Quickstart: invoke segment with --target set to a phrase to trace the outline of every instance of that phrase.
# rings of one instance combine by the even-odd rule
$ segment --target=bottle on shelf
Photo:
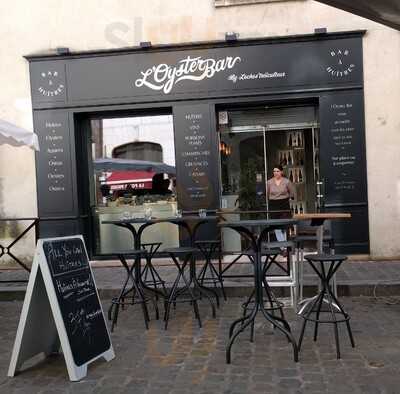
[[[301,146],[299,147],[303,146],[303,134],[300,130],[300,132],[298,132],[298,146]]]
[[[283,156],[282,165],[285,166],[286,166],[288,162],[287,159],[286,152],[283,152]]]
[[[290,169],[289,174],[289,179],[292,183],[293,181],[293,169]]]
[[[304,213],[303,204],[304,203],[300,203],[300,207],[299,212],[300,214]]]
[[[288,142],[288,146],[290,146],[291,148],[292,144],[292,133],[289,133]]]
[[[288,151],[288,165],[293,165],[293,159],[291,155],[290,151]]]
[[[300,183],[303,182],[303,176],[301,168],[299,168],[298,173],[298,179]]]

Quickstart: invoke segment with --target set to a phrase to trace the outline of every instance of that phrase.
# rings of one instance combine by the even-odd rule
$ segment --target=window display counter
[[[176,212],[177,206],[175,201],[157,201],[159,202],[147,203],[140,205],[131,205],[125,204],[117,206],[100,207],[96,208],[96,215],[98,219],[99,233],[98,247],[97,248],[99,254],[103,254],[112,253],[118,250],[127,250],[132,248],[133,242],[131,233],[125,229],[101,223],[106,220],[115,220],[128,217],[134,218],[144,216],[145,211],[151,209],[151,216],[155,218],[164,218],[174,216]],[[175,247],[179,246],[179,230],[177,226],[169,223],[159,223],[145,229],[142,236],[142,243],[161,242],[162,244],[160,250],[161,251],[167,248]]]

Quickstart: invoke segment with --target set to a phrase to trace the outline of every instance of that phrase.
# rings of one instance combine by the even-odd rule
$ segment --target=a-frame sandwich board
[[[20,369],[24,362],[41,353],[49,355],[60,350],[60,345],[64,356],[70,380],[77,381],[86,376],[88,364],[101,357],[108,361],[112,360],[115,356],[88,257],[82,235],[75,236],[43,239],[38,240],[33,263],[24,301],[8,372],[8,376],[13,376]]]

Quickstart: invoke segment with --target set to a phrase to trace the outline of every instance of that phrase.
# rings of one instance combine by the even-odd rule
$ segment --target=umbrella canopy
[[[39,151],[39,147],[38,138],[36,134],[27,130],[26,130],[6,121],[0,119],[0,144],[8,144],[14,146],[28,146],[35,150]]]
[[[157,173],[165,173],[175,175],[176,171],[175,167],[162,163],[148,161],[136,160],[121,159],[115,158],[100,158],[93,161],[95,172],[130,171],[145,171]]]
[[[354,0],[350,1],[346,0],[318,0],[318,1],[352,13],[364,17],[391,27],[400,31],[400,4],[399,0]]]

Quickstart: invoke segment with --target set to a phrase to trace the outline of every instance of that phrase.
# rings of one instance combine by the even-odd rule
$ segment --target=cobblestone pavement
[[[6,377],[7,370],[22,303],[18,301],[12,302],[0,302],[0,393],[38,393],[42,394],[75,393],[191,394],[288,393],[353,393],[386,393],[399,394],[400,388],[400,298],[343,297],[342,301],[352,317],[351,321],[357,347],[352,349],[345,331],[340,332],[342,359],[336,359],[332,326],[322,326],[317,343],[313,342],[311,327],[307,331],[298,363],[293,362],[292,350],[285,338],[259,317],[256,324],[256,335],[254,344],[249,342],[249,332],[243,333],[234,345],[232,365],[225,364],[225,347],[230,323],[241,313],[242,298],[231,298],[222,304],[213,320],[208,306],[202,301],[200,310],[203,321],[203,328],[199,329],[188,304],[179,304],[172,315],[168,331],[164,331],[162,321],[151,320],[149,330],[145,330],[140,305],[130,307],[120,313],[119,322],[111,336],[117,357],[109,363],[100,360],[89,366],[87,378],[80,382],[70,383],[62,356],[55,356],[29,368],[14,378]],[[302,320],[288,308],[285,313],[297,339]],[[108,307],[109,301],[105,300],[104,307]]]

